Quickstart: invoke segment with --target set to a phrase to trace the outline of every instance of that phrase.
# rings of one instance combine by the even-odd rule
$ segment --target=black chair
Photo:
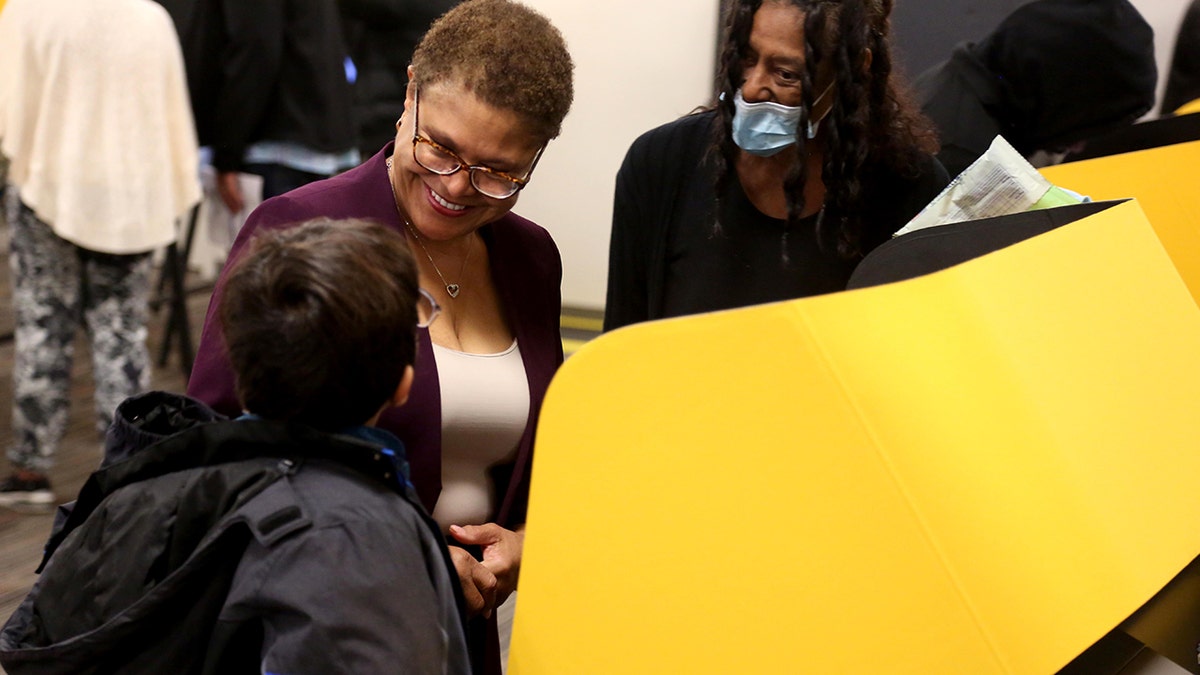
[[[1142,122],[1121,128],[1101,136],[1089,139],[1083,149],[1066,157],[1063,162],[1071,162],[1131,152],[1181,143],[1200,140],[1200,113],[1166,117]]]
[[[1114,206],[1121,201],[1103,201],[1032,211],[921,229],[896,237],[873,250],[857,265],[848,282],[847,289],[861,288],[904,280],[942,270],[1020,242]]]

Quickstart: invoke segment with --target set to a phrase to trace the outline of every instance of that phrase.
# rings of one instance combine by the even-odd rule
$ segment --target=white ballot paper
[[[905,226],[896,232],[895,236],[929,227],[1016,213],[1033,208],[1054,187],[1001,136],[997,136],[985,153],[958,176],[952,180],[946,188]]]

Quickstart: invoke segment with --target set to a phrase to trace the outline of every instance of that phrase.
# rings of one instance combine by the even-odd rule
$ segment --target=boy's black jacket
[[[265,489],[311,462],[334,463],[387,487],[413,504],[440,542],[441,532],[406,485],[393,457],[383,448],[353,438],[326,434],[298,425],[253,420],[227,421],[204,405],[182,396],[155,392],[123,402],[110,437],[109,461],[88,479],[62,525],[51,536],[40,571],[49,568],[0,633],[0,663],[11,673],[189,672],[196,673],[257,672],[262,636],[244,626],[230,626],[217,621],[243,551],[253,537],[268,545],[312,524],[294,499],[276,497],[287,491]],[[72,578],[52,574],[55,554],[69,558]],[[137,491],[114,503],[105,499],[130,485]],[[444,544],[441,551],[451,579],[458,579]],[[454,584],[455,595],[461,609],[461,589]],[[102,531],[104,547],[92,545]]]

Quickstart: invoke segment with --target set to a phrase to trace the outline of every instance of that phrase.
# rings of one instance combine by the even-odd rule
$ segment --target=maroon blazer
[[[530,390],[530,414],[513,464],[497,468],[498,509],[491,520],[510,528],[525,523],[534,433],[538,414],[549,382],[563,358],[560,328],[562,267],[558,249],[545,229],[511,212],[478,230],[489,250],[493,278],[503,308],[518,340]],[[392,143],[356,169],[267,200],[252,213],[231,248],[225,270],[241,255],[248,240],[260,229],[282,228],[317,217],[373,219],[403,234],[403,227],[395,206],[384,162],[392,149]],[[428,330],[419,330],[414,384],[407,404],[385,412],[377,425],[403,439],[411,469],[411,478],[426,509],[432,512],[441,489],[441,430],[440,387]],[[227,415],[241,412],[234,391],[234,379],[217,324],[217,312],[226,279],[223,272],[214,287],[187,393]]]

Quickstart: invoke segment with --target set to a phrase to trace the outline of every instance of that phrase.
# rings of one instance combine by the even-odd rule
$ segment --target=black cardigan
[[[705,250],[709,260],[699,266],[680,259],[690,247],[706,247],[704,240],[713,229],[716,198],[713,163],[707,159],[715,112],[690,115],[647,132],[632,144],[617,176],[610,247],[608,286],[604,330],[670,315],[735,307],[739,298],[755,297],[754,303],[790,299],[843,289],[860,256],[843,260],[835,252],[816,250],[814,228],[798,228],[789,238],[808,237],[808,244],[798,247],[804,257],[791,259],[791,268],[799,271],[779,284],[762,284],[763,276],[750,276],[762,287],[727,289],[725,279],[738,279],[737,262]],[[950,179],[934,157],[928,155],[916,178],[888,174],[871,182],[874,191],[866,196],[868,216],[862,239],[862,256],[885,241],[943,189]],[[722,227],[729,231],[746,226],[774,227],[782,237],[785,221],[767,218],[751,206],[734,180],[721,211]],[[692,303],[686,312],[668,311],[667,299],[681,295],[702,296],[712,291],[712,305],[705,307]],[[678,283],[704,287],[682,289],[670,287],[674,264]],[[773,252],[771,260],[754,259],[750,264],[779,265]],[[704,275],[692,273],[707,264]]]

